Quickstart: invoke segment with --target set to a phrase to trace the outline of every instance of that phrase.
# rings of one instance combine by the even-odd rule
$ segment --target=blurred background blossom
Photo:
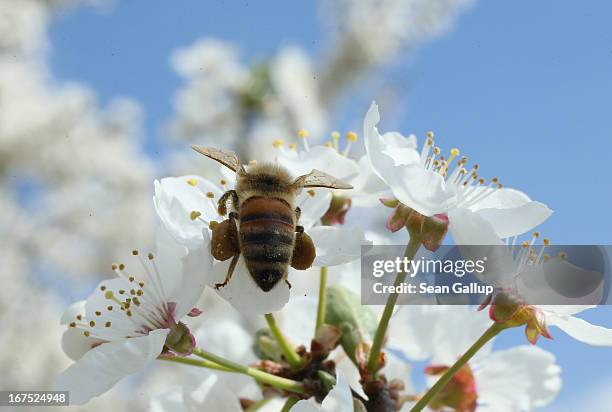
[[[46,389],[69,362],[61,350],[59,317],[69,302],[85,297],[100,278],[110,276],[110,265],[132,248],[150,246],[156,222],[152,205],[153,180],[162,176],[197,172],[209,176],[219,170],[187,150],[189,143],[208,144],[235,149],[244,159],[271,159],[273,139],[284,139],[286,143],[299,143],[297,131],[306,127],[314,141],[329,140],[329,133],[343,125],[358,128],[369,102],[375,97],[387,111],[400,116],[407,100],[412,121],[421,113],[409,96],[415,95],[406,62],[415,61],[416,51],[433,39],[450,33],[454,25],[475,6],[471,0],[330,0],[299,7],[318,8],[320,22],[317,48],[299,42],[289,33],[278,31],[274,50],[260,44],[262,52],[253,53],[257,38],[247,45],[237,39],[210,31],[204,25],[186,36],[173,36],[173,27],[161,27],[166,44],[171,44],[164,61],[178,77],[173,89],[162,98],[169,102],[166,110],[148,110],[153,101],[122,96],[134,93],[123,92],[111,95],[97,85],[57,74],[52,62],[55,51],[49,32],[70,18],[94,11],[99,20],[120,12],[129,2],[117,0],[0,0],[0,271],[3,281],[0,290],[0,343],[5,350],[0,358],[3,375],[0,389]],[[190,377],[174,365],[161,364],[149,372],[132,378],[83,408],[87,410],[146,410],[151,395],[162,391],[169,379],[176,383]],[[264,324],[240,317],[227,303],[208,291],[201,300],[207,317],[199,322],[222,317],[235,319],[252,332]],[[527,131],[525,138],[515,135],[520,150],[497,159],[514,163],[528,146],[536,154],[549,151],[536,145]],[[144,17],[150,8],[167,22],[177,18],[145,2],[131,2]],[[95,45],[77,51],[79,65],[97,61]],[[316,275],[293,281],[299,293],[313,292]],[[121,84],[109,62],[98,69],[109,83]],[[471,98],[467,93],[448,99],[452,110]],[[594,399],[600,392],[578,393],[576,405],[584,404],[581,397],[600,405]],[[225,24],[238,31],[245,20],[239,15],[236,22],[225,15]],[[351,268],[335,269],[343,283],[349,283]],[[572,347],[555,352],[560,363],[572,355]],[[490,136],[475,120],[468,130],[483,133],[482,140]],[[239,11],[248,16],[255,5],[244,3]],[[578,154],[572,159],[579,164],[594,153]],[[603,162],[593,165],[595,173],[605,173]],[[590,241],[603,243],[602,228]],[[458,145],[462,134],[444,138]],[[534,171],[527,171],[524,178],[534,182]],[[553,207],[568,219],[560,205],[550,202]],[[610,356],[609,352],[594,352],[593,357]],[[446,67],[448,78],[453,78],[454,67]],[[562,240],[571,243],[590,240],[579,238]],[[597,387],[609,388],[609,378]],[[138,74],[126,73],[129,83]],[[250,24],[258,26],[257,13]],[[131,21],[134,30],[140,30],[136,21]],[[593,193],[588,184],[582,193]],[[156,48],[156,43],[138,46]],[[551,191],[537,197],[554,196]],[[352,149],[362,153],[361,144]],[[567,365],[576,372],[576,364]]]

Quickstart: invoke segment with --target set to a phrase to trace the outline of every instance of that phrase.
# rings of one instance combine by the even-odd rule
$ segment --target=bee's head
[[[264,164],[253,164],[248,167],[247,173],[238,175],[236,188],[238,191],[245,190],[255,191],[261,194],[292,193],[296,190],[292,184],[293,180],[286,169],[279,165],[272,163]]]

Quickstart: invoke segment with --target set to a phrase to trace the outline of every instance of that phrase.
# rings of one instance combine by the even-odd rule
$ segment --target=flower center
[[[461,152],[455,148],[451,149],[450,154],[448,158],[441,154],[440,148],[434,145],[434,136],[433,132],[428,132],[426,141],[421,152],[421,166],[428,170],[438,173],[444,178],[447,185],[454,188],[458,201],[457,207],[468,208],[490,196],[497,190],[503,187],[498,178],[494,177],[486,185],[486,180],[478,176],[479,165],[475,164],[469,170],[466,166],[468,161],[467,157],[462,157],[456,162],[454,162]]]
[[[124,280],[121,287],[114,290],[108,285],[101,285],[96,292],[101,294],[106,305],[101,307],[92,313],[76,315],[75,320],[69,323],[69,327],[81,329],[84,335],[98,338],[104,340],[108,340],[111,333],[119,332],[128,337],[133,337],[147,335],[151,330],[167,328],[175,324],[174,317],[175,302],[168,302],[159,271],[156,264],[154,255],[150,252],[146,258],[142,257],[138,251],[134,250],[131,254],[138,258],[147,276],[147,282],[137,279],[128,273],[125,264],[113,264],[111,267],[113,271],[120,279]]]

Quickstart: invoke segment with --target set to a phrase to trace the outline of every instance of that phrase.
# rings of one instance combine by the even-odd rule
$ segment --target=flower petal
[[[183,393],[184,401],[188,411],[194,411],[237,412],[242,412],[243,410],[236,394],[223,384],[216,374],[210,374],[197,388]]]
[[[443,177],[438,173],[425,169],[418,164],[412,164],[394,168],[383,175],[384,179],[391,189],[395,197],[405,205],[426,216],[431,216],[440,213],[446,212],[456,204],[456,198],[454,192],[447,187]]]
[[[55,390],[66,390],[70,392],[70,403],[79,405],[86,403],[92,398],[106,392],[125,376],[136,373],[158,357],[161,352],[169,329],[161,329],[150,332],[149,335],[136,338],[129,338],[114,342],[102,344],[88,351],[83,357],[61,373],[56,382]]]
[[[521,410],[532,410],[536,407],[541,407],[551,402],[559,392],[562,384],[560,375],[561,371],[560,367],[556,364],[554,355],[537,347],[524,345],[506,350],[497,351],[479,361],[476,368],[475,362],[474,373],[478,390],[478,403],[493,410],[503,412],[509,412]]]
[[[497,190],[491,195],[471,206],[470,210],[474,211],[486,220],[491,223],[495,231],[500,238],[506,238],[520,235],[531,230],[546,220],[553,213],[545,204],[530,200],[528,196],[518,190],[502,188]]]
[[[364,119],[364,136],[366,152],[370,160],[373,171],[384,181],[391,185],[386,179],[390,173],[396,166],[419,163],[420,157],[416,149],[416,142],[415,138],[405,138],[400,134],[395,132],[387,133],[381,136],[376,126],[380,120],[380,117],[377,104],[373,101]]]
[[[219,187],[202,177],[194,175],[189,175],[178,177],[168,177],[155,182],[155,194],[153,198],[155,209],[161,221],[171,235],[179,242],[191,247],[196,247],[201,243],[202,230],[206,225],[201,219],[192,220],[190,216],[192,211],[199,211],[205,220],[209,221],[218,219],[215,200],[206,198],[201,194],[210,192],[214,193],[214,199],[218,199],[224,193]],[[190,185],[188,181],[197,183],[197,187]]]
[[[474,212],[467,209],[459,208],[449,211],[448,215],[449,219],[449,229],[454,241],[458,245],[496,245],[500,246],[504,244],[489,221]]]
[[[260,315],[278,311],[288,302],[290,294],[288,286],[282,279],[269,291],[265,292],[259,288],[251,276],[241,255],[237,264],[232,277],[228,284],[217,291],[219,295],[232,304],[232,306],[240,312],[247,315]],[[213,271],[217,277],[216,283],[222,282],[229,266],[230,260],[223,262],[217,262],[213,267]]]
[[[548,316],[547,319],[550,325],[554,325],[558,327],[575,339],[588,344],[596,346],[612,346],[612,330],[604,327],[592,324],[580,318],[569,316],[564,317],[560,316]]]
[[[417,360],[431,359],[432,363],[449,365],[454,363],[459,356],[490,326],[490,321],[485,313],[478,312],[473,308],[466,306],[402,306],[394,315],[390,327],[388,346],[401,352],[410,359]],[[476,356],[476,359],[490,352],[492,344],[488,343]]]
[[[75,361],[79,360],[82,356],[94,347],[105,342],[103,340],[84,335],[80,329],[72,328],[68,328],[63,332],[61,343],[64,353],[71,359]]]
[[[316,257],[313,265],[318,266],[333,266],[349,262],[360,258],[362,245],[372,244],[365,239],[363,232],[359,229],[355,228],[334,227],[328,226],[318,226],[310,229],[308,232],[314,243],[316,248]]]
[[[325,215],[330,206],[332,195],[331,191],[327,189],[310,189],[308,190],[302,190],[300,194],[296,197],[295,205],[301,209],[301,215],[298,224],[307,229],[311,227],[320,221],[321,217]]]
[[[175,310],[175,316],[177,320],[189,313],[196,304],[202,294],[207,283],[205,274],[212,271],[213,262],[213,258],[210,252],[210,247],[201,247],[189,252],[182,260],[182,276],[181,285],[177,295],[174,300],[177,304]],[[210,245],[210,235],[208,230],[204,228],[203,235],[204,245]]]
[[[322,146],[316,146],[307,151],[301,151],[295,156],[289,156],[282,152],[277,158],[277,162],[284,167],[295,177],[309,173],[314,169],[323,171],[341,180],[348,180],[359,173],[359,167],[355,161],[345,156],[342,156],[338,151],[333,148]]]

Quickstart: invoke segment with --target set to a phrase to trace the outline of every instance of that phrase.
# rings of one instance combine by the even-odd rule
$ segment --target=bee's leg
[[[292,287],[291,283],[289,282],[287,278],[285,278],[284,281],[287,285],[290,290]]]
[[[225,216],[227,213],[227,201],[231,198],[234,209],[238,209],[239,204],[237,192],[234,190],[229,190],[222,195],[219,199],[218,204],[218,212],[221,216]]]
[[[295,210],[295,214],[296,222],[299,222],[299,220],[301,216],[301,211],[300,207],[296,207]]]
[[[304,270],[310,268],[316,256],[316,250],[313,242],[309,235],[306,234],[302,226],[297,226],[296,230],[294,247],[291,264],[291,267],[300,270]]]
[[[236,223],[236,218],[237,216],[235,212],[230,212],[229,218],[211,227],[212,227],[211,252],[214,258],[220,261],[224,261],[240,254],[240,249],[238,229]]]
[[[239,258],[239,254],[234,256],[229,266],[228,271],[224,280],[222,283],[216,283],[214,286],[215,290],[217,290],[223,287],[225,287],[230,280],[232,276],[236,266]]]

